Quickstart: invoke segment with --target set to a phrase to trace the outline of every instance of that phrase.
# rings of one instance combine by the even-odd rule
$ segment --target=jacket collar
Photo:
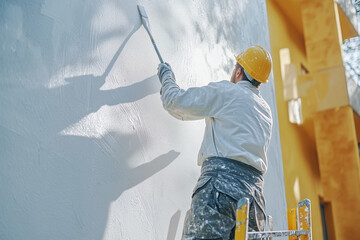
[[[239,85],[243,87],[248,88],[255,92],[256,93],[260,92],[259,91],[259,89],[255,88],[249,81],[245,80],[242,80],[238,82],[237,85]]]

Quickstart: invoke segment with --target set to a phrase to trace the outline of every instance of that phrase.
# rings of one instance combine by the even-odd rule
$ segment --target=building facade
[[[288,206],[295,206],[298,201],[308,197],[312,203],[313,239],[354,239],[357,234],[357,227],[355,223],[360,222],[360,176],[359,157],[360,123],[358,103],[360,99],[359,91],[360,85],[356,77],[349,73],[349,68],[345,68],[345,59],[346,53],[343,49],[343,43],[352,38],[358,36],[355,9],[351,1],[315,0],[292,0],[288,1],[278,0],[267,0],[267,8],[269,21],[271,48],[274,65],[274,74],[279,121],[286,193]]]

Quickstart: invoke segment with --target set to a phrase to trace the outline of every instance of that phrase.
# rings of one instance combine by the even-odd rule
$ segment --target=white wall
[[[184,215],[190,204],[190,195],[201,169],[196,165],[197,152],[201,143],[204,125],[202,121],[182,122],[172,118],[162,109],[159,93],[160,86],[156,74],[158,60],[145,30],[141,27],[136,5],[141,3],[146,8],[154,35],[164,59],[173,66],[179,85],[185,88],[204,85],[212,81],[229,79],[235,62],[233,55],[254,44],[259,44],[270,50],[265,0],[225,0],[221,1],[161,0],[100,0],[96,1],[86,0],[1,0],[0,5],[0,239],[62,240],[67,239],[88,240],[109,239],[180,239]],[[272,108],[275,122],[273,136],[269,153],[269,168],[265,185],[268,213],[272,215],[277,229],[286,227],[285,210],[286,206],[280,145],[273,80],[262,88],[262,93]]]

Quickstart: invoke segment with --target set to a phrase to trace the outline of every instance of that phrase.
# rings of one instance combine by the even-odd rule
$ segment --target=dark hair
[[[249,80],[246,75],[245,72],[244,68],[238,63],[237,62],[238,68],[239,66],[244,74],[243,75],[243,80],[249,81],[253,86],[258,87],[261,83],[254,79],[253,80]]]

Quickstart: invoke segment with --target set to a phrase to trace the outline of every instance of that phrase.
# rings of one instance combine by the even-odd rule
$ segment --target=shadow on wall
[[[179,225],[179,222],[181,213],[180,209],[173,214],[173,215],[170,220],[169,226],[168,233],[166,240],[174,240],[176,239],[176,235],[177,229]]]
[[[209,77],[210,81],[218,81],[227,78],[232,72],[235,61],[233,55],[238,53],[253,45],[266,45],[268,40],[266,10],[264,1],[254,1],[248,0],[236,1],[232,0],[212,1],[193,1],[187,0],[185,1],[173,2],[165,4],[161,4],[157,7],[162,14],[161,18],[167,20],[157,22],[171,39],[171,42],[177,44],[189,41],[188,37],[191,36],[191,41],[189,45],[194,46],[189,53],[194,55],[187,61],[192,61],[198,65],[190,67],[199,67],[205,65],[209,73]],[[261,10],[262,12],[257,17],[252,14]],[[219,74],[224,78],[224,72],[227,74],[225,78],[219,79]],[[196,68],[190,68],[196,75]],[[186,44],[182,49],[187,50]],[[192,27],[185,27],[190,25]]]
[[[88,137],[59,135],[59,132],[90,114],[96,112],[104,106],[111,106],[123,104],[123,114],[127,114],[127,105],[147,96],[158,92],[156,77],[145,79],[126,87],[103,91],[99,91],[116,60],[131,37],[140,27],[139,22],[135,23],[133,28],[117,50],[102,76],[84,75],[66,79],[70,84],[58,88],[48,89],[41,86],[56,69],[52,42],[53,20],[41,13],[44,0],[26,1],[17,0],[0,2],[0,29],[2,44],[0,61],[1,71],[5,80],[1,82],[0,97],[0,150],[1,154],[0,169],[0,190],[1,194],[0,209],[0,239],[102,239],[108,219],[109,205],[126,190],[137,185],[163,169],[176,159],[179,153],[172,151],[163,154],[136,167],[131,167],[129,161],[132,157],[141,155],[142,147],[147,145],[146,139],[140,138],[144,134],[140,128],[126,134],[111,130],[98,137]],[[98,2],[89,2],[87,6],[92,12],[86,12],[86,18],[96,10]],[[136,9],[136,2],[127,3],[119,1],[123,8]],[[90,36],[90,24],[81,27],[84,32],[82,36]],[[81,14],[81,1],[75,1],[78,10]],[[171,232],[176,231],[176,227],[170,225]],[[84,52],[81,56],[86,57],[88,53]],[[39,48],[41,56],[36,55]],[[125,123],[113,123],[119,125]]]

